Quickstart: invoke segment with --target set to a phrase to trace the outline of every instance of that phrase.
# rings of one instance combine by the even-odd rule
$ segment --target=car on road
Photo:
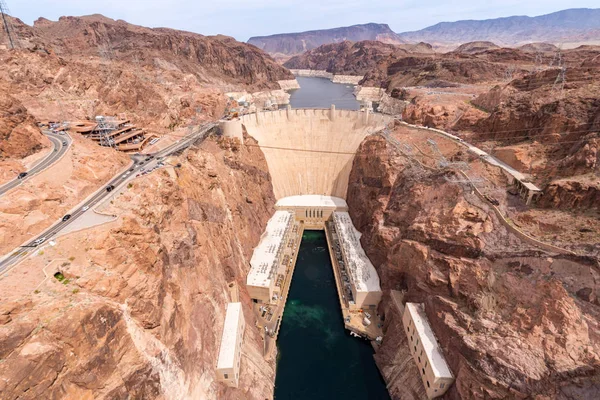
[[[46,239],[46,237],[41,237],[43,238],[36,239],[33,243],[34,246],[37,246],[43,243]]]
[[[66,221],[70,219],[71,217],[71,215],[70,214],[66,214],[62,219],[62,221]]]
[[[106,191],[109,192],[113,190],[114,189],[114,185],[110,185],[106,187]]]
[[[22,179],[26,176],[27,176],[28,173],[26,172],[22,172],[18,175],[18,179]]]
[[[141,168],[140,171],[143,172],[147,169],[144,168]]]
[[[67,146],[68,144],[68,142],[67,141],[63,141],[62,144],[63,146]]]
[[[84,212],[88,210],[90,207],[89,206],[85,206],[82,208],[82,212],[83,210]]]

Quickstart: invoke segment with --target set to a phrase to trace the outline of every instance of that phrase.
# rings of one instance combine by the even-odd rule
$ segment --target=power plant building
[[[342,256],[349,278],[349,282],[353,298],[349,308],[362,308],[375,307],[379,304],[382,294],[378,275],[374,267],[365,253],[360,242],[361,233],[354,226],[348,213],[344,211],[337,211],[333,213],[333,220],[335,229],[340,241]]]
[[[245,323],[241,303],[237,302],[235,303],[228,303],[222,336],[217,367],[217,379],[222,382],[231,387],[238,387],[241,353],[241,349],[245,327]]]
[[[446,362],[436,338],[429,324],[424,308],[423,304],[413,303],[406,303],[403,316],[403,323],[408,340],[409,347],[422,379],[428,398],[432,399],[443,395],[454,381],[454,377]]]
[[[294,220],[294,213],[282,210],[277,210],[268,222],[265,231],[262,236],[258,245],[254,250],[250,263],[251,267],[248,275],[246,284],[250,297],[260,303],[269,303],[273,298],[279,264],[281,263],[284,246],[286,242]]]
[[[276,209],[281,210],[294,211],[296,220],[303,221],[305,229],[323,230],[324,226],[324,222],[329,220],[334,211],[348,211],[348,206],[345,200],[338,197],[323,195],[296,195],[279,199],[276,204]]]

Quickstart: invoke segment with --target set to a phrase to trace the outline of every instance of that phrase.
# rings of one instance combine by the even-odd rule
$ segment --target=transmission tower
[[[549,65],[551,68],[553,65],[557,65],[558,67],[562,67],[562,57],[561,48],[560,45],[557,49],[555,54]]]
[[[11,49],[15,48],[16,39],[16,35],[14,33],[14,29],[11,22],[6,16],[11,14],[4,0],[0,0],[0,12],[2,16],[4,27],[8,37]]]
[[[513,79],[513,75],[516,70],[516,66],[514,65],[510,65],[505,72],[505,79],[508,81],[512,81]]]
[[[451,162],[446,159],[439,149],[435,140],[431,139],[427,139],[427,142],[432,149],[432,151],[436,154],[436,158],[439,166],[442,168],[454,168],[463,171],[469,169],[469,165],[465,162],[459,161],[461,162]]]
[[[566,66],[562,65],[560,70],[553,85],[552,90],[556,91],[560,90],[561,98],[564,90],[564,86],[566,78]]]
[[[537,72],[542,70],[543,58],[542,53],[538,50],[536,53],[535,64],[534,71]]]

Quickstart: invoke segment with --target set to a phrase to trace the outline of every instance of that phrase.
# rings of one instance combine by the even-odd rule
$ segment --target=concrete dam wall
[[[290,196],[311,194],[333,196],[346,199],[349,175],[356,150],[365,137],[382,129],[393,120],[389,116],[358,111],[332,109],[291,109],[251,114],[241,117],[241,121],[247,132],[257,140],[266,158],[273,183],[274,192],[277,199]]]

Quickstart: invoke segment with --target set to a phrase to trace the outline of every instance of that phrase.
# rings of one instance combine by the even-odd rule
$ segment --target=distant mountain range
[[[347,41],[358,42],[356,41],[373,40],[393,44],[399,44],[406,43],[386,24],[369,23],[365,24],[329,29],[309,31],[297,33],[290,33],[278,34],[267,36],[253,37],[248,40],[249,43],[271,54],[278,55],[292,55],[299,54],[318,47],[322,45]]]
[[[497,44],[508,46],[520,45],[532,42],[549,42],[557,44],[566,43],[595,42],[600,45],[600,9],[569,9],[537,17],[517,16],[484,20],[466,20],[454,22],[442,22],[418,31],[401,33],[399,37],[409,42],[427,42],[433,44],[456,44],[475,41],[491,41]]]
[[[465,20],[454,22],[442,22],[418,31],[399,33],[393,32],[387,24],[372,23],[354,26],[294,33],[288,33],[250,38],[248,42],[273,55],[280,56],[297,55],[325,44],[337,43],[346,40],[350,41],[375,40],[391,44],[400,44],[426,42],[438,47],[447,48],[471,41],[490,41],[503,46],[515,46],[533,42],[545,42],[557,44],[563,44],[567,47],[573,47],[582,44],[600,44],[600,9],[582,9],[569,9],[536,17],[516,16],[484,20]]]

